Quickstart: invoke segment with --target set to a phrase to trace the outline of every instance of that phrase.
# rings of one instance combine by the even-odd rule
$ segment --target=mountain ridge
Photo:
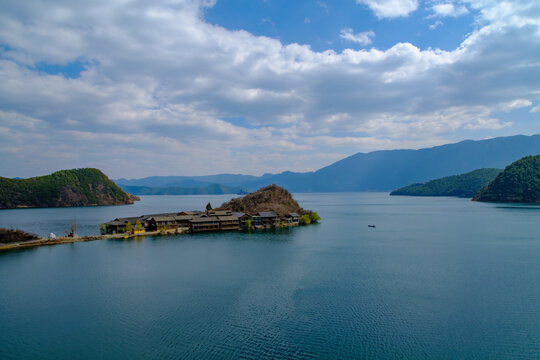
[[[503,168],[508,164],[525,156],[540,154],[540,134],[527,136],[518,135],[481,140],[464,140],[459,142],[415,150],[411,149],[380,150],[367,153],[357,153],[314,171],[302,173],[287,171],[277,174],[265,174],[260,177],[249,175],[222,174],[196,177],[182,177],[198,181],[212,178],[216,181],[218,176],[228,176],[227,183],[215,181],[223,185],[236,186],[249,190],[254,190],[272,184],[276,184],[294,192],[384,191],[388,191],[412,184],[468,172],[482,168]],[[144,179],[137,179],[144,186]]]

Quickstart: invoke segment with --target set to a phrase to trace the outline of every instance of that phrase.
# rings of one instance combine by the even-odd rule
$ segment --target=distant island
[[[473,197],[472,201],[495,202],[535,203],[540,203],[540,155],[534,156],[527,156],[507,166],[495,179],[482,189]]]
[[[190,187],[174,186],[160,187],[138,186],[118,184],[121,189],[129,193],[136,195],[207,195],[230,194],[238,194],[244,192],[243,188],[227,186],[219,184],[211,184],[198,187]]]
[[[13,179],[0,177],[0,209],[21,208],[54,207],[93,206],[131,204],[139,198],[123,191],[117,185],[98,169],[90,168],[62,170],[49,175],[42,176],[25,179]]]
[[[321,218],[315,211],[303,210],[287,190],[275,185],[271,185],[242,197],[233,199],[217,208],[213,209],[210,202],[204,211],[198,210],[186,210],[169,213],[143,215],[138,217],[118,218],[100,225],[100,229],[103,234],[143,234],[159,232],[163,234],[172,233],[192,233],[212,231],[234,231],[256,229],[266,229],[305,225],[318,222]]]
[[[451,196],[467,198],[472,198],[481,189],[497,177],[502,170],[498,169],[489,168],[475,170],[464,174],[451,176],[433,180],[426,183],[419,183],[406,186],[391,192],[390,195],[426,196]]]

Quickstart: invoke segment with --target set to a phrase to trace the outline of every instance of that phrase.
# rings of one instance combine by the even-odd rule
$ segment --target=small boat
[[[375,228],[375,225],[373,224],[368,224],[368,227],[373,228]]]

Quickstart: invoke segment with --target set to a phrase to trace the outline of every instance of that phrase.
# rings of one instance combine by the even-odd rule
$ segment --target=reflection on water
[[[537,282],[540,277],[540,209],[527,206],[503,206],[450,198],[391,197],[380,193],[352,193],[344,194],[295,194],[301,206],[318,211],[323,218],[320,225],[267,231],[215,233],[106,240],[0,253],[0,359],[36,358],[44,359],[147,358],[250,358],[535,358],[540,352],[540,287]],[[56,219],[70,219],[74,214],[80,223],[90,227],[115,217],[204,207],[208,201],[219,204],[228,197],[171,197],[145,197],[137,206],[65,209],[34,209],[0,213],[2,223],[17,222],[30,231]]]

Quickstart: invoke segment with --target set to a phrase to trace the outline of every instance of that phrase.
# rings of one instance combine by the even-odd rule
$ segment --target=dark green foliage
[[[527,156],[511,164],[490,183],[476,194],[473,199],[475,201],[502,202],[540,203],[540,155],[534,156]]]
[[[208,202],[208,204],[206,206],[206,210],[208,211],[212,210],[212,206],[210,202]]]
[[[85,169],[62,170],[49,175],[25,179],[12,179],[0,177],[0,208],[35,207],[52,207],[129,204],[138,198],[126,193],[98,169],[84,168]]]
[[[390,195],[430,196],[454,196],[468,198],[472,197],[483,187],[495,178],[501,171],[500,169],[480,169],[464,174],[446,177],[430,181],[426,183],[410,185],[396,190],[390,193]]]

